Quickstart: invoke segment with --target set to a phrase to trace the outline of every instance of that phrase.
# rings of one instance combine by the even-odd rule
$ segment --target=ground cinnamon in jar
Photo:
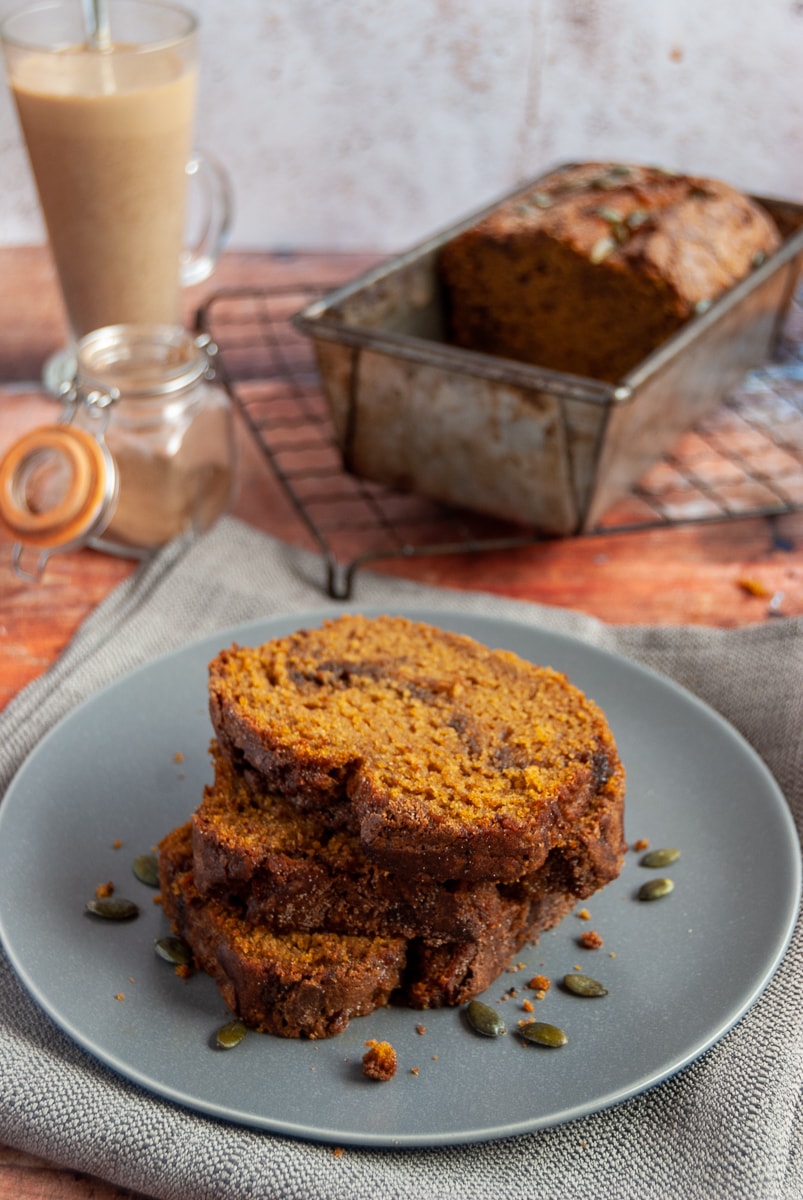
[[[90,542],[102,548],[134,553],[152,551],[183,532],[206,530],[228,506],[233,484],[233,449],[230,404],[222,385],[216,380],[207,347],[180,328],[161,326],[114,326],[89,335],[78,347],[78,390],[110,397],[104,436],[119,475],[117,504],[105,530]]]
[[[170,452],[167,447],[144,442],[112,429],[107,437],[119,472],[119,497],[113,517],[98,544],[114,543],[118,546],[146,550],[155,549],[181,533],[191,530],[202,531],[210,527],[227,506],[232,488],[232,466],[223,460],[215,461],[212,452],[226,432],[222,412],[214,409],[202,409],[194,415],[192,426],[175,452]]]

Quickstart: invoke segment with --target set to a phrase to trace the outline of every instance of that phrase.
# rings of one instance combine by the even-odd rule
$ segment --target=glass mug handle
[[[189,182],[189,206],[197,229],[194,241],[183,251],[181,259],[181,285],[187,287],[203,282],[211,275],[228,238],[231,227],[233,212],[232,190],[229,177],[223,166],[205,152],[194,150],[186,169]]]

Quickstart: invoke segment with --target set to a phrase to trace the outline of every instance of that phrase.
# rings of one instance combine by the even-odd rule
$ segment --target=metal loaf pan
[[[613,502],[629,491],[653,462],[672,447],[678,436],[716,406],[749,370],[770,358],[803,262],[803,207],[784,201],[755,196],[775,217],[784,239],[778,251],[613,385],[460,349],[446,343],[443,300],[436,271],[438,250],[451,238],[497,206],[493,204],[307,306],[293,320],[312,340],[346,469],[358,476],[533,527],[548,535],[572,535],[593,528]],[[539,180],[531,180],[503,200],[532,188]]]

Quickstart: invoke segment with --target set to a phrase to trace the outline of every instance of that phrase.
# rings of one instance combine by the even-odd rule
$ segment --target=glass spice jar
[[[76,377],[60,396],[65,406],[62,421],[28,432],[11,447],[0,466],[0,514],[19,540],[14,552],[15,567],[25,573],[20,557],[27,546],[39,554],[38,574],[51,554],[85,545],[126,556],[144,557],[180,534],[207,530],[227,507],[231,499],[234,476],[233,432],[229,399],[215,372],[215,347],[205,336],[194,337],[180,327],[117,325],[91,332],[78,343]]]

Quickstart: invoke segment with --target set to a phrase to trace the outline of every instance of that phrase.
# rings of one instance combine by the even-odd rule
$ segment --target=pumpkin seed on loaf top
[[[329,811],[342,823],[343,805],[350,806],[366,853],[383,866],[437,878],[512,881],[538,868],[584,814],[602,801],[621,810],[625,777],[605,715],[558,671],[529,663],[509,651],[489,649],[471,638],[400,617],[347,615],[254,648],[234,646],[221,652],[210,665],[209,692],[211,721],[226,751],[243,757],[271,787],[301,809]]]

